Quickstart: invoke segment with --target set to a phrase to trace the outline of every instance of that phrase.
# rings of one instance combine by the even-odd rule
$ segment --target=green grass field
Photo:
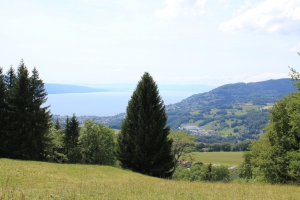
[[[300,187],[291,185],[274,185],[255,183],[218,183],[196,182],[179,181],[165,180],[146,176],[129,171],[107,166],[85,165],[58,164],[28,161],[20,161],[5,159],[0,159],[0,200],[13,199],[117,199],[124,200],[159,199],[167,200],[176,199],[209,199],[213,200],[226,199],[271,199],[275,200],[290,199],[299,199]]]
[[[242,157],[244,153],[245,152],[194,152],[193,154],[195,158],[195,162],[199,162],[208,163],[225,165],[236,166],[242,163],[243,162],[243,158]]]

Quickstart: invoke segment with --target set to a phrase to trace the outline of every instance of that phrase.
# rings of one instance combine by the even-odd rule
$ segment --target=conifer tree
[[[167,117],[164,104],[159,94],[158,87],[152,78],[149,73],[145,73],[139,82],[127,106],[127,115],[122,123],[121,130],[118,140],[118,147],[116,151],[116,157],[120,162],[122,167],[138,172],[152,176],[166,178],[171,177],[174,170],[174,157],[171,152],[172,141],[167,138],[170,132],[170,128],[166,127]]]
[[[15,79],[16,79],[16,76],[14,68],[11,66],[9,70],[5,76],[4,79],[7,89],[7,91],[11,91],[12,86],[13,87]]]
[[[10,146],[10,144],[8,140],[8,127],[10,120],[14,117],[9,115],[9,111],[10,109],[8,105],[11,99],[11,91],[14,84],[16,78],[15,71],[12,66],[11,66],[8,72],[4,76],[2,73],[1,77],[2,77],[1,84],[2,98],[2,103],[1,108],[2,116],[0,129],[2,130],[0,138],[0,157],[9,157],[10,151],[9,152]],[[2,80],[4,83],[5,88],[3,88],[3,85]]]
[[[64,131],[65,135],[64,139],[65,145],[65,153],[68,154],[70,146],[70,133],[69,122],[69,118],[67,115],[66,121],[66,125]]]
[[[72,149],[77,146],[79,134],[79,123],[74,113],[71,119],[71,121],[68,116],[66,120],[65,135],[65,144],[67,153]]]
[[[70,138],[70,142],[72,147],[77,147],[79,134],[79,123],[75,114],[73,114],[73,115],[70,122],[69,123],[69,128]]]
[[[57,130],[61,130],[61,126],[59,120],[57,119],[55,123],[54,128]]]
[[[6,141],[7,141],[5,136],[6,136],[5,130],[6,128],[6,112],[7,108],[6,101],[6,87],[4,79],[4,76],[2,72],[2,68],[0,68],[0,157],[5,157],[5,145]]]
[[[29,73],[22,59],[17,71],[17,74],[14,79],[13,69],[11,68],[7,75],[6,82],[7,87],[9,90],[7,102],[8,106],[8,123],[7,127],[8,147],[9,157],[11,158],[37,160],[42,160],[44,157],[44,150],[47,142],[47,138],[46,136],[50,127],[51,113],[47,111],[48,107],[41,108],[42,104],[46,102],[47,98],[46,99],[47,94],[45,91],[43,82],[39,77],[36,69],[33,70],[31,78],[29,77]]]

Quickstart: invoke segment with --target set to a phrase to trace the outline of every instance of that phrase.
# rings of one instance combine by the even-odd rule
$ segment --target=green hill
[[[174,130],[179,128],[187,130],[191,130],[190,125],[204,129],[197,132],[190,132],[198,136],[198,141],[205,142],[223,142],[225,141],[234,143],[249,139],[258,139],[268,121],[268,110],[272,107],[273,103],[280,99],[285,95],[291,92],[295,92],[296,88],[291,80],[292,79],[280,79],[276,80],[271,80],[253,83],[244,83],[228,84],[217,88],[209,92],[194,95],[178,103],[169,105],[167,107],[168,123]]]
[[[222,199],[298,199],[300,191],[299,186],[285,185],[273,185],[254,183],[218,183],[196,182],[179,181],[165,180],[146,176],[117,168],[105,166],[85,165],[58,164],[29,161],[20,161],[4,159],[0,159],[0,200],[13,199],[123,199],[127,200],[142,199],[211,199],[215,200]]]

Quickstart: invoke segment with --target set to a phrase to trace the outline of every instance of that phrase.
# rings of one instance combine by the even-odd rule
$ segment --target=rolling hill
[[[207,142],[218,142],[223,141],[235,143],[239,141],[250,139],[258,139],[264,131],[264,128],[268,121],[269,114],[269,110],[275,102],[283,97],[283,96],[296,91],[296,88],[291,80],[292,79],[278,79],[252,83],[244,83],[228,84],[217,88],[209,92],[194,95],[178,103],[167,106],[168,124],[174,129],[181,129],[186,130],[198,137],[198,141]],[[199,130],[194,130],[196,126]]]

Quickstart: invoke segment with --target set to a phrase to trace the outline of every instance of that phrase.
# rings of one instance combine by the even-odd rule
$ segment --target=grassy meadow
[[[195,162],[199,162],[217,164],[224,165],[237,166],[243,162],[243,158],[242,157],[244,153],[245,152],[193,152],[192,154],[194,155],[195,161]]]
[[[273,185],[257,183],[217,183],[195,182],[165,180],[146,176],[129,171],[107,166],[85,165],[59,164],[29,161],[21,161],[5,159],[0,159],[0,199],[82,199],[142,199],[210,199],[214,200],[223,199],[271,199],[275,200],[290,199],[299,199],[300,187],[291,185]]]

